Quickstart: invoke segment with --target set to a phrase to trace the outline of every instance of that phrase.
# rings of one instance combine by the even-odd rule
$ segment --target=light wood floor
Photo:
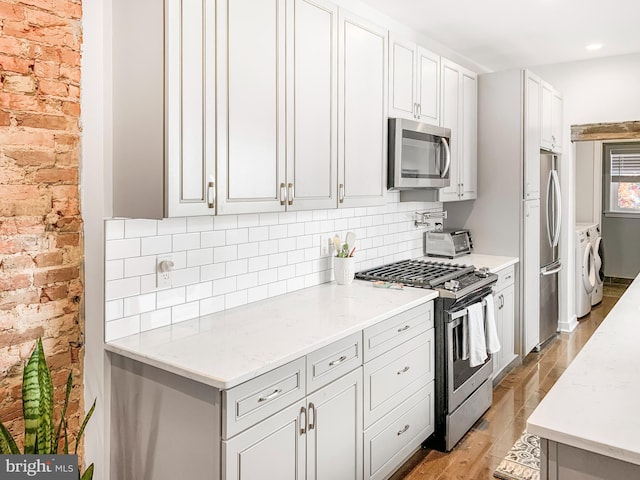
[[[392,480],[414,480],[491,479],[495,469],[525,428],[526,420],[583,346],[611,309],[623,292],[623,288],[605,288],[603,302],[592,309],[591,313],[579,321],[579,326],[570,334],[562,333],[539,353],[532,352],[495,387],[492,406],[464,437],[451,453],[444,453],[433,450],[420,450],[393,476]]]

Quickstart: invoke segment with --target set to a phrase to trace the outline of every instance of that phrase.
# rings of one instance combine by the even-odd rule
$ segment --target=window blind
[[[611,181],[615,183],[640,183],[640,153],[625,153],[612,151],[610,156],[611,162]]]

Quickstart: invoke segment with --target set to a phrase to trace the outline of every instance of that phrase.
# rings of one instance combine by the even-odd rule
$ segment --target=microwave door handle
[[[562,208],[561,199],[561,194],[559,178],[556,170],[552,170],[551,172],[553,180],[553,184],[555,189],[555,198],[556,202],[555,209],[556,209],[555,214],[556,222],[555,229],[555,233],[552,246],[557,246],[559,242],[560,233],[561,225],[561,212]]]
[[[445,155],[446,161],[444,169],[442,175],[441,173],[441,178],[445,178],[448,173],[450,167],[451,161],[451,154],[449,146],[447,141],[444,137],[440,138],[445,150]]]

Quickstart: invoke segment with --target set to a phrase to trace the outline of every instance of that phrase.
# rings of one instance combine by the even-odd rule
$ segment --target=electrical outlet
[[[171,269],[173,268],[174,264],[171,257],[159,257],[157,261],[157,279],[156,277],[157,288],[170,288],[172,285],[172,274]]]
[[[334,251],[334,247],[332,238],[330,237],[325,236],[321,236],[320,241],[320,256],[323,257],[331,256],[331,255]]]

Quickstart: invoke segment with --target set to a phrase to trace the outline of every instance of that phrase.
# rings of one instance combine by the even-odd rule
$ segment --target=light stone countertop
[[[498,256],[474,253],[472,253],[452,259],[433,257],[422,257],[429,260],[440,261],[450,264],[465,265],[472,265],[477,268],[486,267],[493,273],[509,266],[517,264],[519,260],[517,257]]]
[[[527,420],[527,431],[553,441],[640,465],[640,275],[638,275],[573,361]]]
[[[107,350],[220,389],[230,388],[385,319],[436,298],[438,294],[432,290],[406,287],[402,290],[373,287],[370,283],[356,280],[353,284],[344,286],[331,282],[210,315],[111,341],[104,346]]]

